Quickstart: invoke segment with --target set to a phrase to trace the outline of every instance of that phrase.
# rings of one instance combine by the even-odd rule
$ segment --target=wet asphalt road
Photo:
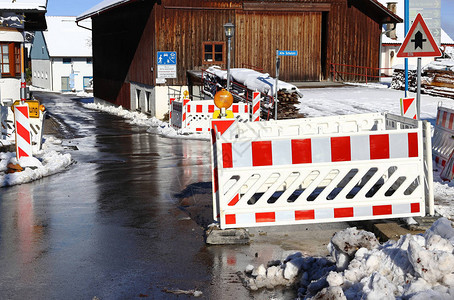
[[[62,140],[66,153],[71,153],[74,163],[66,171],[31,183],[0,189],[0,299],[152,299],[188,299],[194,297],[176,292],[197,290],[204,293],[199,299],[292,299],[296,295],[293,290],[265,290],[250,292],[243,286],[236,273],[245,269],[247,264],[257,265],[276,259],[282,259],[297,251],[310,254],[326,253],[326,245],[334,232],[347,227],[345,223],[292,227],[286,226],[251,229],[252,244],[235,246],[205,246],[203,229],[212,222],[210,154],[209,141],[170,139],[146,132],[146,128],[128,124],[123,118],[85,108],[70,96],[50,93],[34,93],[46,106],[51,116],[47,121],[56,130],[52,133]]]
[[[196,222],[188,217],[188,208],[197,206],[205,211],[201,215],[211,215],[211,206],[200,203],[209,203],[211,186],[208,142],[170,139],[147,133],[146,129],[128,124],[124,119],[101,112],[88,110],[70,96],[50,93],[34,93],[47,106],[53,124],[59,126],[57,134],[75,161],[67,171],[27,184],[0,189],[0,299],[142,299],[183,299],[191,297],[169,292],[180,290],[199,290],[203,292],[202,299],[258,299],[274,297],[275,292],[267,291],[251,294],[243,287],[235,273],[244,269],[251,248],[238,257],[242,250],[235,246],[206,247],[201,223],[206,222],[195,209]],[[198,192],[202,198],[195,197]]]

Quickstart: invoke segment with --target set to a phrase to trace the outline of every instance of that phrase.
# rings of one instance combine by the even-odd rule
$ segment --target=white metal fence
[[[236,122],[231,120],[216,120],[212,122],[214,132],[212,150],[213,172],[213,194],[214,218],[220,222],[221,228],[327,222],[417,216],[424,216],[427,208],[433,212],[432,180],[426,179],[432,173],[430,135],[424,122],[387,114],[367,114],[249,123]]]

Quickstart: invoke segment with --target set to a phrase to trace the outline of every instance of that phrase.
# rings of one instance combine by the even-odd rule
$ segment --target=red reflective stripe
[[[209,105],[208,108],[208,113],[214,113],[214,105]]]
[[[191,105],[188,105],[187,108],[187,112],[190,113],[191,111]]]
[[[214,183],[213,184],[214,188],[213,190],[215,194],[218,190],[218,171],[216,166],[213,170],[213,179]]]
[[[233,206],[237,204],[239,200],[239,194],[237,194],[228,204],[228,206]]]
[[[266,222],[275,222],[275,213],[273,212],[266,212],[264,213],[257,213],[255,214],[256,220],[257,223]]]
[[[19,158],[24,157],[28,157],[29,155],[20,148],[18,146]]]
[[[232,144],[230,143],[223,143],[222,146],[222,154],[223,164],[223,168],[231,168],[233,167],[232,152]]]
[[[237,104],[235,105],[233,105],[232,108],[232,112],[234,113],[238,113],[239,112],[239,108]]]
[[[382,134],[380,135],[370,135],[370,158],[373,159],[389,159],[389,135],[387,134]]]
[[[236,224],[236,215],[234,214],[229,214],[225,216],[225,223],[228,225],[232,225]]]
[[[252,165],[255,166],[268,166],[273,164],[272,161],[272,142],[270,141],[258,141],[254,142],[251,142],[252,148]]]
[[[315,219],[315,211],[313,210],[298,210],[296,211],[295,212],[295,219],[296,221],[301,220],[308,220]]]
[[[212,129],[217,128],[218,132],[222,135],[235,121],[236,120],[213,120],[212,123]]]
[[[248,107],[246,104],[244,107],[245,113],[248,113]]]
[[[348,207],[346,208],[334,208],[334,218],[340,218],[349,217],[353,217],[354,215],[354,211],[353,207]]]
[[[16,109],[22,113],[26,118],[29,118],[28,109],[28,107],[26,106],[16,106]]]
[[[183,117],[182,120],[185,121],[186,119],[186,113],[183,113]]]
[[[408,153],[409,157],[418,157],[418,134],[416,133],[408,133]]]
[[[332,162],[343,161],[350,161],[351,159],[351,147],[350,138],[351,137],[348,136],[344,137],[332,137],[331,140],[331,156]]]
[[[16,122],[16,126],[17,134],[20,136],[29,144],[31,143],[30,140],[30,132],[18,122]]]
[[[388,215],[392,214],[392,205],[383,205],[379,206],[373,206],[373,215]]]
[[[200,132],[203,131],[203,128],[196,128],[196,132]]]
[[[203,109],[203,106],[201,105],[196,105],[196,112],[198,113],[202,113]]]
[[[416,213],[420,212],[420,204],[418,203],[411,203],[411,213]]]
[[[257,102],[253,108],[253,113],[255,113],[259,110],[260,106],[260,102]]]
[[[294,139],[291,141],[292,145],[292,164],[312,163],[311,140],[312,139]]]

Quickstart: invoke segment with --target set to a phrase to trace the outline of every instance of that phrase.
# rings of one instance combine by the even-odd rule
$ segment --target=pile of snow
[[[273,95],[275,90],[276,79],[271,77],[268,73],[261,73],[257,71],[251,69],[243,68],[232,68],[230,71],[232,78],[236,81],[245,86],[250,90],[256,90],[265,94]],[[298,93],[301,98],[303,96],[300,92],[296,86],[283,81],[279,80],[277,86],[278,86],[278,90],[283,91],[290,92],[290,93],[294,92]],[[206,70],[223,80],[227,80],[227,71],[221,69],[217,66],[212,66]]]
[[[210,135],[207,133],[202,133],[190,134],[184,133],[180,130],[176,130],[172,127],[166,122],[160,120],[154,117],[150,118],[145,114],[137,112],[132,112],[128,110],[122,108],[122,106],[116,107],[112,105],[104,105],[97,103],[90,103],[88,104],[84,104],[85,107],[91,109],[107,112],[107,113],[121,117],[125,119],[131,124],[146,127],[148,127],[147,131],[152,133],[171,138],[195,139],[206,140],[210,140]]]
[[[72,163],[71,154],[63,154],[57,151],[58,145],[61,145],[61,141],[57,140],[52,137],[48,137],[42,146],[42,150],[33,154],[34,158],[21,158],[18,162],[15,152],[4,152],[0,153],[0,179],[0,187],[16,185],[31,182],[47,176],[55,174],[64,170]],[[8,174],[4,174],[9,163],[18,164],[25,169],[21,172],[12,173]]]
[[[433,223],[431,228],[422,235],[404,235],[397,241],[389,241],[381,245],[372,233],[351,228],[339,232],[334,235],[328,247],[332,257],[326,258],[303,257],[301,253],[297,253],[290,256],[283,262],[277,261],[270,262],[267,269],[262,265],[256,268],[248,266],[245,272],[244,282],[252,291],[263,287],[272,288],[279,285],[297,285],[299,297],[307,299],[454,299],[454,230],[449,220],[442,218]]]

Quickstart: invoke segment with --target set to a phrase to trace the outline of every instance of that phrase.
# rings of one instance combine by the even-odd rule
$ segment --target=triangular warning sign
[[[418,14],[403,42],[396,56],[399,57],[437,57],[441,56],[441,52],[438,47],[424,20],[420,14]]]

